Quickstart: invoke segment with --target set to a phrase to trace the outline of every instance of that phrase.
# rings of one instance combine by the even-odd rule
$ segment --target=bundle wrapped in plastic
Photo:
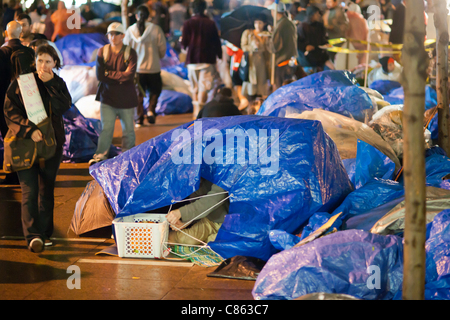
[[[332,139],[338,148],[341,159],[351,159],[356,157],[357,149],[357,141],[361,140],[373,146],[387,156],[400,168],[400,163],[392,147],[384,140],[369,126],[357,120],[329,111],[319,109],[315,109],[310,111],[305,111],[300,114],[292,114],[286,117],[293,118],[315,120],[320,120],[325,131]]]
[[[383,108],[375,113],[368,125],[387,142],[391,146],[398,158],[402,158],[403,154],[403,105],[391,105]],[[426,128],[424,131],[425,145],[426,149],[430,147],[431,139],[431,133]]]
[[[403,252],[402,238],[395,236],[384,236],[372,234],[361,230],[348,230],[330,234],[301,246],[289,249],[272,256],[266,264],[259,275],[252,291],[253,297],[258,300],[269,300],[278,299],[289,300],[298,298],[304,295],[319,292],[335,294],[347,294],[357,298],[370,300],[379,299],[391,300],[402,286]],[[373,273],[379,278],[374,281]]]
[[[376,111],[377,105],[373,102],[368,93],[356,84],[355,76],[351,72],[345,71],[330,70],[317,73],[310,75],[288,85],[282,86],[270,95],[264,102],[257,114],[269,116],[285,117],[291,114],[298,114],[308,110],[321,109],[347,116],[363,122],[371,118],[372,113]]]

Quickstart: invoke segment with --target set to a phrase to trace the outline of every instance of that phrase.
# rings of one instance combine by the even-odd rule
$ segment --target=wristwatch
[[[104,74],[106,76],[110,75],[109,74],[108,70],[106,70]]]

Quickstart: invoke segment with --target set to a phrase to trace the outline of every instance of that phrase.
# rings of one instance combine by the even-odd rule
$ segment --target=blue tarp
[[[76,163],[87,162],[92,158],[95,153],[97,148],[98,138],[101,131],[101,124],[100,120],[92,119],[86,119],[73,104],[72,107],[64,113],[63,117],[66,140],[63,149],[63,162],[69,162]],[[120,153],[120,149],[111,144],[109,157],[114,157]]]
[[[74,34],[68,35],[54,42],[61,53],[63,57],[64,65],[80,65],[84,64],[89,63],[95,50],[109,43],[108,39],[105,35],[98,33],[89,33],[85,34]]]
[[[157,105],[155,110],[157,114],[165,115],[174,114],[180,114],[192,112],[193,108],[192,99],[189,95],[180,92],[168,90],[162,90],[161,94],[158,99]]]
[[[315,240],[302,246],[289,249],[273,255],[263,268],[257,279],[252,292],[254,298],[260,300],[283,299],[291,300],[306,294],[318,292],[347,294],[362,299],[373,300],[377,299],[390,300],[401,289],[402,283],[403,259],[403,251],[402,238],[395,236],[382,236],[359,230],[348,230],[334,233]],[[375,279],[378,275],[379,282]]]
[[[426,262],[425,285],[424,296],[426,300],[450,300],[450,209],[442,211],[434,217],[433,221],[427,225],[427,230],[429,233],[425,244],[426,256]],[[402,298],[402,291],[398,291],[393,299],[398,300]]]
[[[373,109],[373,104],[368,94],[362,89],[356,85],[356,80],[353,74],[347,71],[328,70],[310,75],[288,85],[282,86],[270,95],[263,103],[257,114],[260,115],[284,117],[289,114],[294,113],[300,113],[306,110],[312,110],[318,108],[351,117],[363,122],[365,118],[365,110]]]
[[[401,87],[401,85],[399,82],[390,80],[376,80],[369,85],[369,88],[378,91],[381,95],[385,96],[390,94],[393,90]]]
[[[270,230],[283,230],[292,234],[314,213],[320,211],[332,211],[353,188],[343,166],[337,149],[318,121],[264,117],[254,115],[203,119],[183,125],[148,141],[116,157],[90,167],[90,173],[102,187],[118,217],[145,212],[170,205],[172,200],[184,199],[196,190],[202,177],[227,190],[231,196],[229,211],[215,241],[210,243],[211,248],[226,259],[237,255],[250,256],[266,260],[278,250],[270,244],[269,234]],[[226,147],[226,142],[237,135],[244,139],[246,147]],[[174,164],[174,154],[180,159],[186,154],[185,163]],[[224,163],[220,164],[210,158],[212,154]],[[228,155],[233,157],[234,161],[223,160]]]

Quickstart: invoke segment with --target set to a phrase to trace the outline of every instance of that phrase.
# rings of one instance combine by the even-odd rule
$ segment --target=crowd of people
[[[167,41],[184,57],[192,94],[194,119],[250,113],[274,90],[306,75],[305,69],[314,72],[335,68],[336,53],[328,50],[328,40],[353,36],[358,40],[367,40],[367,20],[371,5],[379,6],[381,15],[376,18],[393,20],[388,42],[395,44],[402,43],[404,4],[401,0],[302,0],[288,4],[259,0],[214,0],[209,4],[204,0],[176,0],[172,3],[166,3],[161,0],[150,0],[141,4],[131,3],[127,22],[109,21],[106,34],[110,43],[98,50],[96,61],[96,74],[100,83],[96,98],[100,103],[102,129],[95,154],[89,163],[93,164],[107,159],[117,117],[121,120],[123,131],[123,151],[135,146],[135,127],[143,126],[144,120],[153,125],[156,121],[156,106],[163,87],[160,61],[165,55]],[[31,251],[40,252],[49,240],[53,227],[53,191],[65,136],[62,126],[62,114],[71,107],[71,98],[66,85],[57,72],[64,62],[54,42],[70,34],[80,32],[81,28],[69,28],[67,22],[74,12],[68,11],[63,1],[50,2],[46,6],[42,0],[36,0],[27,10],[14,0],[3,9],[2,25],[6,33],[6,41],[0,49],[0,127],[3,138],[10,129],[18,137],[40,142],[42,138],[39,128],[28,119],[17,84],[17,75],[33,71],[46,110],[52,119],[57,143],[57,152],[46,161],[43,167],[41,162],[17,173],[7,174],[4,184],[20,184],[23,192],[22,209],[23,229]],[[263,7],[275,13],[275,24],[267,14],[255,14],[241,35],[239,44],[233,44],[223,38],[221,19],[230,12],[248,4]],[[370,79],[387,77],[392,80],[400,73],[401,63],[395,56],[381,56]],[[80,20],[85,26],[96,20],[104,21],[105,17],[99,17],[88,2],[82,6]],[[176,226],[183,215],[183,210],[170,214],[168,218]],[[144,99],[148,92],[149,106],[145,113]],[[216,221],[224,220],[222,215]],[[204,240],[211,238],[209,233]]]

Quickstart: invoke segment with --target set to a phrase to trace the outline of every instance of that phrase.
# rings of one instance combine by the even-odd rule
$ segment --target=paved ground
[[[57,179],[55,194],[55,219],[54,246],[46,249],[42,254],[34,254],[27,250],[22,234],[20,216],[20,208],[21,194],[20,187],[0,187],[0,299],[26,300],[31,299],[49,300],[110,299],[187,300],[253,300],[251,293],[254,281],[211,278],[206,276],[216,268],[207,268],[198,266],[186,261],[176,261],[145,259],[127,259],[110,256],[100,256],[95,254],[114,244],[108,230],[92,234],[87,237],[77,237],[69,228],[76,204],[86,185],[92,178],[88,172],[88,163],[80,164],[62,164]],[[185,114],[162,117],[158,117],[157,124],[136,129],[137,143],[141,143],[151,138],[191,120],[192,114]],[[75,280],[69,279],[74,273],[71,266],[78,266],[81,273],[80,288],[69,289],[67,284],[77,284]],[[121,128],[117,121],[114,141],[115,145],[120,145]],[[0,170],[0,179],[5,176]]]

